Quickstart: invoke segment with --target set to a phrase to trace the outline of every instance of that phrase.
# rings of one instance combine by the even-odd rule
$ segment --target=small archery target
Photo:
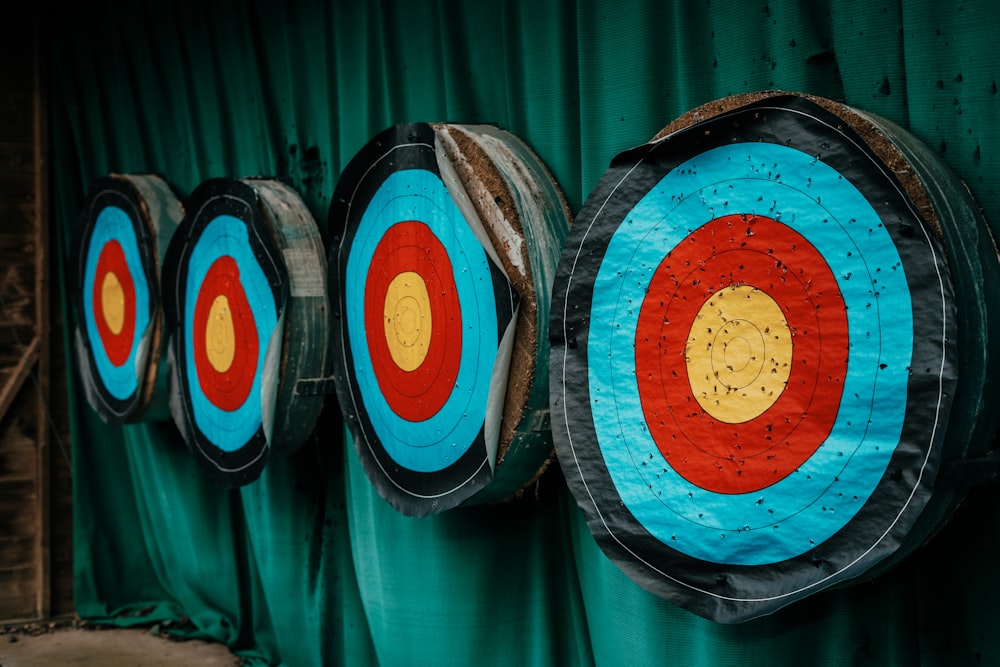
[[[79,321],[74,338],[79,368],[88,401],[103,419],[112,423],[134,421],[145,415],[152,402],[161,352],[159,281],[159,269],[165,243],[178,224],[181,214],[180,203],[162,180],[154,176],[112,175],[96,180],[92,187],[74,239],[73,260],[79,291],[73,295]]]
[[[491,252],[484,245],[484,239],[460,208],[440,174],[433,130],[429,125],[406,125],[388,129],[365,146],[346,168],[335,193],[330,220],[331,232],[337,235],[330,251],[330,275],[334,317],[334,365],[340,402],[367,473],[382,495],[406,514],[421,515],[454,507],[490,482],[495,459],[502,400],[491,387],[504,384],[519,297]]]
[[[553,438],[569,482],[603,549],[641,584],[709,618],[732,621],[765,613],[831,584],[855,577],[888,555],[922,510],[941,447],[954,384],[954,306],[942,247],[903,189],[869,148],[832,113],[801,97],[780,97],[729,110],[618,156],[581,211],[560,264],[553,307]]]
[[[172,409],[175,421],[190,446],[225,485],[243,484],[256,478],[265,463],[268,444],[272,437],[276,394],[280,373],[283,316],[289,291],[283,265],[263,219],[255,190],[243,182],[230,179],[212,179],[199,186],[187,201],[187,214],[169,249],[165,268],[164,299],[171,342]]]

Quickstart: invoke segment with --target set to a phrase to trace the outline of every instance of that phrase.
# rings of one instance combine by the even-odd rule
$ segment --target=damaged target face
[[[553,424],[556,447],[571,486],[600,544],[621,567],[647,588],[715,620],[739,620],[773,610],[793,600],[860,573],[888,554],[926,500],[921,474],[933,468],[949,406],[954,322],[951,289],[940,244],[885,166],[832,113],[804,99],[788,97],[735,109],[618,156],[583,208],[561,260],[553,306]]]
[[[343,173],[331,212],[330,228],[337,236],[329,260],[335,329],[335,367],[340,402],[365,469],[379,493],[406,514],[424,515],[453,507],[490,483],[495,463],[501,391],[491,401],[491,385],[506,383],[506,363],[519,297],[455,201],[439,171],[434,132],[430,125],[405,125],[386,130],[363,148]]]

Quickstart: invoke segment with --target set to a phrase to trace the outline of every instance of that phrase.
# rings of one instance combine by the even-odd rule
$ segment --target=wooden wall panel
[[[66,376],[61,319],[51,323],[49,303],[55,296],[49,280],[49,256],[56,245],[48,233],[48,152],[45,87],[36,19],[0,23],[0,620],[43,618],[72,611],[72,483],[70,462]],[[50,454],[50,442],[57,443],[57,456]]]

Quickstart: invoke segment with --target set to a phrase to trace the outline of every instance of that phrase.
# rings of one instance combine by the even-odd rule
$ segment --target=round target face
[[[121,180],[109,177],[97,180],[93,188],[74,242],[75,273],[81,289],[73,294],[80,322],[77,332],[80,368],[89,401],[103,418],[118,424],[139,410],[149,354],[149,336],[158,307],[155,255],[149,231],[146,226],[135,190]]]
[[[237,180],[218,179],[205,182],[192,194],[187,207],[189,212],[170,247],[165,266],[165,304],[171,339],[175,397],[174,417],[189,444],[227,486],[254,480],[264,464],[273,420],[282,341],[282,320],[287,293],[287,280],[281,280],[282,267],[262,221],[254,189]]]
[[[715,620],[739,620],[773,610],[801,596],[859,574],[888,555],[925,505],[950,403],[953,364],[951,291],[940,247],[901,188],[855,134],[829,112],[802,98],[782,98],[728,112],[619,156],[584,206],[559,266],[553,310],[553,424],[556,447],[571,486],[599,542],[612,558],[645,587]]]
[[[335,367],[340,401],[368,475],[383,496],[406,514],[421,515],[455,506],[489,483],[493,472],[487,425],[496,409],[490,407],[490,388],[496,372],[500,342],[512,325],[518,297],[454,201],[438,170],[433,131],[427,124],[394,127],[368,144],[346,169],[335,194],[330,223],[331,230],[341,230],[329,256],[335,319]]]

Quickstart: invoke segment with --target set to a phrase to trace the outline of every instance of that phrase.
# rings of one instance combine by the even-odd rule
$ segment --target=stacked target
[[[831,585],[870,576],[908,554],[937,529],[966,490],[948,466],[987,453],[996,425],[995,411],[983,409],[983,388],[998,363],[988,344],[1000,275],[994,243],[966,189],[929,150],[893,124],[830,101],[787,94],[758,94],[723,100],[689,112],[650,143],[620,154],[585,203],[561,258],[553,300],[552,395],[554,441],[567,480],[601,548],[642,586],[708,618],[730,623],[762,615]]]
[[[191,449],[225,487],[245,484],[258,478],[270,451],[287,454],[300,446],[312,431],[323,404],[323,395],[297,391],[299,381],[326,377],[328,369],[329,318],[324,250],[315,222],[296,192],[276,181],[253,179],[212,179],[201,184],[186,202],[187,213],[170,246],[164,265],[164,305],[169,332],[170,404],[174,420]]]
[[[552,451],[548,428],[547,345],[548,305],[555,265],[570,223],[560,191],[535,155],[512,135],[492,127],[414,124],[392,127],[371,140],[346,167],[334,195],[328,227],[333,238],[329,262],[333,313],[334,365],[338,398],[366,472],[379,493],[403,513],[418,516],[444,511],[472,498],[479,502],[502,498],[518,491],[543,469]]]
[[[76,287],[71,298],[77,315],[73,344],[85,396],[92,407],[105,421],[114,424],[167,417],[166,396],[166,365],[162,363],[165,339],[160,301],[160,268],[170,240],[183,215],[181,204],[165,182],[154,175],[110,175],[94,181],[77,225],[71,253],[71,271]]]

